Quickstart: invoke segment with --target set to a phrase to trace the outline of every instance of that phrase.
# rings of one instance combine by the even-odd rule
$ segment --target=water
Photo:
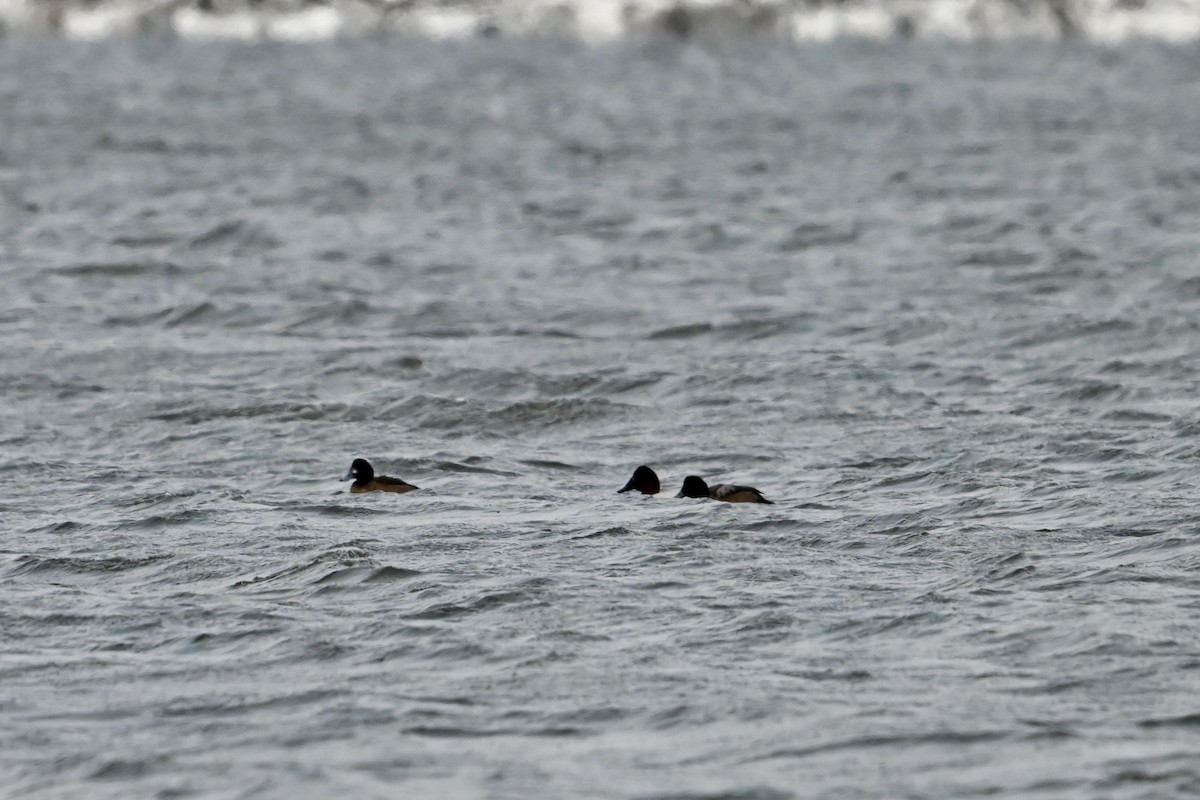
[[[1197,620],[1200,343],[1200,54],[1165,47],[681,44],[583,46],[539,40],[435,44],[386,38],[301,46],[199,45],[153,39],[88,46],[44,39],[0,48],[0,442],[0,774],[8,797],[1165,798],[1200,792],[1200,624]],[[756,485],[778,504],[758,507],[615,494],[639,463],[654,465],[672,495],[685,474]],[[417,494],[352,496],[336,481],[356,455],[423,488]]]

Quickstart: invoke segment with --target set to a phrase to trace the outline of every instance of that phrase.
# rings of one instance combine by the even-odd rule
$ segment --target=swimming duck
[[[656,494],[660,492],[661,488],[658,476],[650,467],[643,465],[636,468],[632,476],[623,488],[619,489],[617,493],[624,493],[632,490],[636,490],[643,494]]]
[[[367,460],[357,457],[352,463],[349,470],[342,480],[354,480],[349,491],[355,493],[378,491],[401,493],[412,491],[419,488],[400,479],[384,476],[376,476],[373,468]]]
[[[684,481],[681,490],[675,497],[698,498],[708,498],[728,502],[741,502],[773,504],[773,501],[766,499],[759,490],[752,487],[726,484],[717,484],[710,487],[703,479],[697,476],[687,476]]]

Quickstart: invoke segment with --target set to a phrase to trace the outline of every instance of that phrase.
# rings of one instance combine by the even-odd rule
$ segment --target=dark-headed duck
[[[400,479],[384,476],[376,476],[373,468],[367,460],[357,457],[352,463],[349,470],[342,480],[354,480],[350,488],[350,493],[358,493],[378,491],[401,493],[412,491],[419,488]]]
[[[655,472],[648,466],[643,465],[636,468],[632,476],[623,488],[619,489],[617,493],[624,493],[632,490],[636,490],[643,494],[656,494],[660,492],[661,488],[659,479]]]
[[[707,498],[727,502],[741,502],[773,504],[773,501],[766,499],[759,490],[751,487],[726,484],[717,484],[709,487],[703,479],[697,476],[687,476],[684,481],[682,487],[676,497],[697,498]]]

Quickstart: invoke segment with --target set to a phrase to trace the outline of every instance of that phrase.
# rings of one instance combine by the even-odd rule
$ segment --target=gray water
[[[5,797],[872,798],[1166,798],[1200,793],[1200,410],[1200,52],[1159,47],[864,45],[628,44],[596,49],[547,41],[427,42],[375,39],[308,46],[32,41],[0,47],[0,777]],[[669,499],[690,473],[759,487],[775,506]],[[356,455],[423,488],[407,495],[349,495],[338,480]],[[663,498],[615,494],[641,462],[663,475]]]

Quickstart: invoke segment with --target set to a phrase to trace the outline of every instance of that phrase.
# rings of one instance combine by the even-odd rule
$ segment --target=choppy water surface
[[[371,40],[299,47],[36,41],[0,49],[0,442],[0,638],[0,772],[11,797],[1162,798],[1200,793],[1200,512],[1200,259],[1200,54],[1162,48],[626,45],[597,49],[548,42]],[[638,463],[655,465],[672,495],[686,473],[759,486],[777,506],[734,505],[615,494]],[[336,480],[357,455],[424,488],[417,494],[352,496]]]

